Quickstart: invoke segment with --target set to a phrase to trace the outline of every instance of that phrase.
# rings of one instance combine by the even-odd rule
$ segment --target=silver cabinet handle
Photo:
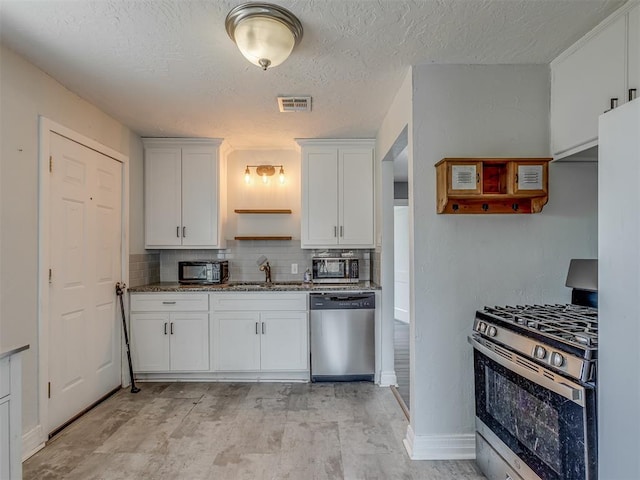
[[[262,334],[265,334],[266,333],[266,329],[264,321],[262,324]]]
[[[180,235],[180,228],[178,225],[176,228],[176,235],[179,239]]]
[[[334,237],[337,237],[337,226],[334,226]]]
[[[255,334],[258,335],[259,333],[258,326],[259,322],[256,322],[255,325]]]
[[[164,335],[167,335],[167,324],[165,321],[164,326]]]
[[[618,100],[620,100],[616,97],[617,98],[610,98],[610,109],[605,111],[604,113],[606,113],[618,107]]]
[[[184,225],[182,228],[182,236],[185,237],[186,237],[186,228]]]
[[[343,226],[340,226],[340,237],[341,237],[345,236],[343,234]]]
[[[162,301],[163,305],[175,305],[176,303],[176,301]]]
[[[172,321],[170,324],[170,334],[173,335],[174,333],[174,324]]]
[[[630,101],[634,100],[637,96],[637,89],[635,88],[630,88],[628,91],[628,101]]]

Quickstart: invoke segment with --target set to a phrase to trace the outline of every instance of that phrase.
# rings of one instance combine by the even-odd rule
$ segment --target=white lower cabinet
[[[185,372],[206,371],[210,370],[209,351],[209,319],[207,294],[188,294],[131,294],[131,348],[133,365],[135,372]],[[189,311],[204,308],[205,312]],[[147,311],[152,309],[161,311]],[[188,311],[175,311],[182,309]]]
[[[305,371],[309,369],[307,295],[298,293],[256,294],[236,293],[232,294],[216,295],[212,297],[216,369],[220,371],[237,372],[251,372]]]

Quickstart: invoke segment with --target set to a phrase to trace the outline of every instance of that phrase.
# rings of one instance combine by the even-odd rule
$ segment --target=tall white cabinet
[[[297,140],[302,148],[302,199],[301,242],[302,248],[374,248],[374,140],[351,140],[315,139],[313,140]]]
[[[222,229],[226,207],[225,202],[224,164],[219,157],[219,148],[221,143],[220,139],[166,138],[143,138],[145,153],[145,247],[150,249],[211,248],[224,248],[224,238]]]
[[[640,5],[630,3],[604,21],[551,63],[551,109],[550,113],[551,135],[551,151],[556,159],[566,157],[598,145],[598,117],[604,112],[627,102],[636,95],[640,85]]]

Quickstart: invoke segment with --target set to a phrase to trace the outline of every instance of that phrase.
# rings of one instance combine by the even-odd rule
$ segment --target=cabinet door
[[[147,248],[154,248],[181,245],[181,150],[177,148],[150,148],[145,151],[145,243]]]
[[[209,370],[209,324],[208,313],[173,313],[170,317],[170,367],[171,371],[202,371]]]
[[[346,246],[363,247],[374,247],[374,196],[373,153],[372,149],[360,148],[340,148],[339,177],[339,243]]]
[[[169,359],[169,331],[170,315],[161,313],[137,313],[131,315],[131,337],[130,341],[133,367],[135,372],[160,372],[169,371],[170,366]]]
[[[256,312],[223,312],[214,314],[214,321],[217,325],[216,340],[215,338],[218,371],[256,371],[260,369],[260,314]]]
[[[447,187],[449,194],[459,194],[470,195],[482,193],[482,175],[483,171],[481,162],[473,162],[457,161],[455,162],[447,163]]]
[[[310,148],[305,150],[303,162],[303,193],[302,230],[301,234],[303,247],[335,245],[338,243],[338,157],[337,148]]]
[[[208,147],[183,147],[182,152],[182,245],[207,247],[218,246],[218,181],[217,156],[216,149]]]
[[[628,38],[628,89],[636,89],[636,98],[640,97],[640,5],[636,5],[629,13]],[[628,100],[628,92],[626,98]]]
[[[525,194],[529,195],[540,194],[545,194],[547,191],[547,163],[522,163],[515,161],[510,164],[513,174],[513,190],[514,194]]]
[[[626,19],[624,15],[597,34],[574,52],[552,65],[551,96],[551,125],[552,151],[556,157],[566,153],[573,153],[596,144],[598,129],[598,116],[610,108],[610,98],[618,98],[620,103],[624,102],[625,70]]]
[[[261,367],[262,371],[289,370],[308,370],[308,325],[306,312],[266,312],[261,315],[262,324],[261,333]]]
[[[6,397],[0,401],[0,479],[8,479],[15,478],[11,476],[11,454],[12,456],[10,441],[10,397]]]

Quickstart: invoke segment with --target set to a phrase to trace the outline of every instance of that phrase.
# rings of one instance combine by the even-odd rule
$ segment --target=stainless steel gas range
[[[476,455],[478,464],[489,480],[593,480],[597,478],[596,392],[598,325],[597,309],[591,306],[568,304],[564,305],[538,305],[487,307],[477,312],[469,340],[474,348],[474,362],[476,417]],[[583,292],[574,292],[573,299],[584,297]]]

